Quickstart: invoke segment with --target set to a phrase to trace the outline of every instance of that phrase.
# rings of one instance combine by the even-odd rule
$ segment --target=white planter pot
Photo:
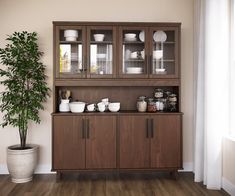
[[[38,152],[39,146],[37,145],[30,144],[26,146],[30,148],[28,149],[22,150],[14,149],[20,146],[19,145],[9,146],[7,149],[7,167],[12,179],[12,182],[19,183],[23,183],[31,181],[33,176],[34,171],[38,161]]]

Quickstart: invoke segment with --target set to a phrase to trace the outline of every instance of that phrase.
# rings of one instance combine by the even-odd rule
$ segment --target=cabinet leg
[[[175,171],[171,171],[170,174],[171,175],[173,179],[178,180],[179,179],[179,175],[178,170],[173,170]]]
[[[61,172],[57,171],[56,176],[56,182],[59,182],[61,180],[62,174]]]

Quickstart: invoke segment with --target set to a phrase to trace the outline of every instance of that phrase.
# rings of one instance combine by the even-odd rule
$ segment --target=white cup
[[[100,112],[104,112],[105,110],[105,104],[102,102],[101,102],[96,105],[98,105],[98,109]]]
[[[90,113],[91,112],[95,110],[95,104],[90,104],[88,106],[87,104],[87,109]]]

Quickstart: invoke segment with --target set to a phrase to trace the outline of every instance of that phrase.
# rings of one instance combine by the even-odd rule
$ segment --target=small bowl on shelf
[[[94,35],[94,40],[98,42],[100,42],[104,41],[104,39],[105,35],[103,34],[94,34],[93,37]]]
[[[65,30],[64,33],[64,37],[78,37],[78,31],[76,30]]]
[[[120,102],[115,102],[113,103],[109,103],[108,108],[110,112],[118,112],[120,109]]]

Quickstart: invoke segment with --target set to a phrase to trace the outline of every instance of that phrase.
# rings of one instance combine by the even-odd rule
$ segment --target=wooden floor
[[[64,174],[62,178],[59,182],[56,182],[56,175],[35,175],[34,179],[32,182],[21,184],[15,184],[10,181],[10,177],[7,175],[0,175],[0,196],[37,196],[41,195],[50,196],[156,196],[188,196],[192,195],[199,196],[204,196],[208,195],[213,196],[229,195],[222,190],[218,191],[207,190],[201,183],[193,183],[193,173],[180,173],[178,180],[174,180],[166,173],[154,173],[149,174],[122,174],[118,175],[110,174]]]

